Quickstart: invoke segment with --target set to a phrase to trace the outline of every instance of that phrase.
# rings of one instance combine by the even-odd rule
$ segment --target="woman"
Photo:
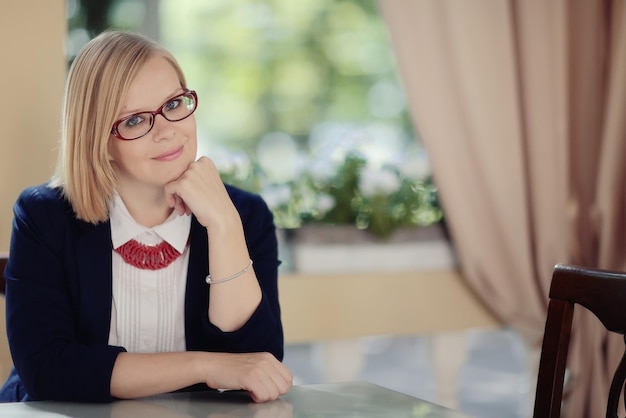
[[[196,161],[197,141],[194,114],[198,101],[196,93],[188,89],[182,71],[173,56],[157,43],[138,34],[110,31],[95,38],[81,50],[71,67],[66,86],[60,149],[57,173],[49,183],[26,189],[16,201],[9,260],[6,270],[7,333],[15,366],[0,392],[1,401],[51,400],[96,401],[139,397],[198,387],[247,390],[256,402],[274,399],[288,391],[293,383],[290,371],[282,364],[283,338],[277,287],[277,245],[272,215],[260,197],[223,184],[213,162],[204,156]]]

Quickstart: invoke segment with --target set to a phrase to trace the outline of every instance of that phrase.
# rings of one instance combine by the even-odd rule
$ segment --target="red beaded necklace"
[[[163,241],[157,245],[151,246],[140,243],[133,239],[114,250],[123,258],[125,262],[140,269],[154,270],[158,270],[166,267],[178,258],[182,254],[166,241]]]

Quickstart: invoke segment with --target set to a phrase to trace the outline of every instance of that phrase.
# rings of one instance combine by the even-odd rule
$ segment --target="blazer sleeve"
[[[110,382],[113,366],[117,356],[124,348],[110,346],[104,342],[96,342],[79,335],[78,326],[80,310],[77,287],[76,272],[72,270],[72,225],[73,213],[58,191],[44,186],[24,190],[15,204],[9,260],[6,271],[6,295],[7,333],[15,368],[30,400],[111,401]]]
[[[253,267],[262,291],[262,301],[246,323],[238,330],[231,332],[223,332],[206,320],[205,341],[209,346],[205,348],[214,351],[241,352],[255,352],[266,351],[272,353],[277,359],[282,360],[284,353],[284,340],[278,291],[278,268],[280,264],[278,257],[278,246],[273,216],[263,199],[258,195],[228,186],[229,193],[240,214],[243,224],[246,241],[250,255],[253,261]]]

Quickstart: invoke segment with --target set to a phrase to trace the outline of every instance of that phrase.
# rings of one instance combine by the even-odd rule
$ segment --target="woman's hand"
[[[165,187],[166,202],[180,215],[193,213],[202,225],[208,229],[213,225],[220,225],[223,220],[231,220],[234,215],[238,215],[222,181],[214,163],[209,157],[201,157],[196,161],[192,162],[179,178],[169,183]]]
[[[247,391],[255,402],[263,402],[273,400],[288,392],[293,384],[293,376],[290,370],[270,353],[263,352],[261,353],[210,353],[214,357],[206,371],[206,383],[209,387],[217,389],[242,389]]]
[[[240,271],[249,265],[251,258],[247,247],[243,225],[238,211],[230,197],[226,188],[213,161],[205,156],[191,163],[179,178],[165,185],[165,196],[170,207],[174,207],[179,214],[194,214],[200,224],[206,228],[209,252],[208,257],[209,263],[208,270],[215,279],[226,278]],[[249,268],[236,280],[213,287],[209,293],[208,316],[210,322],[224,332],[234,331],[242,327],[250,318],[258,307],[262,299],[262,293],[254,268]]]

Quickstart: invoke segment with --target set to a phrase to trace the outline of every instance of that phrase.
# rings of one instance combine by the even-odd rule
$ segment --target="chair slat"
[[[4,270],[8,261],[8,254],[6,253],[0,253],[0,293],[3,294],[5,293],[5,288],[6,282],[5,284]]]
[[[623,335],[626,329],[626,273],[566,265],[556,265],[553,271],[546,322],[540,360],[533,418],[560,418],[565,373],[575,305],[580,305],[594,314],[608,330]],[[626,378],[626,351],[614,374],[607,402],[606,418],[617,418],[617,411],[620,397]]]

